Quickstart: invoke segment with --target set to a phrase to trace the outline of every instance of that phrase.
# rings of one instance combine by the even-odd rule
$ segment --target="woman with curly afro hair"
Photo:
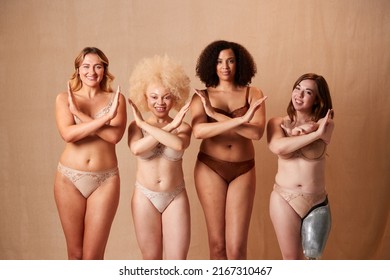
[[[210,259],[246,259],[248,234],[256,186],[255,153],[252,141],[261,139],[265,126],[265,108],[262,104],[265,99],[261,90],[250,85],[252,79],[256,73],[256,65],[251,55],[244,47],[237,43],[220,40],[211,43],[203,50],[198,59],[195,73],[206,86],[204,90],[197,90],[191,105],[193,135],[198,139],[202,139],[194,171],[194,178],[197,191],[205,216],[208,233]]]

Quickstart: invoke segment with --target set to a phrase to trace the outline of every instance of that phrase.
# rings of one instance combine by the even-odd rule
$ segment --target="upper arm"
[[[193,129],[197,124],[207,122],[207,117],[201,100],[199,96],[195,94],[191,103],[191,107],[190,109],[191,111],[192,121],[191,125]]]
[[[71,113],[69,109],[67,97],[67,93],[61,93],[57,95],[55,104],[55,108],[56,124],[60,134],[63,139],[65,140],[67,139],[66,134],[67,136],[67,128],[72,125],[74,125],[74,117]]]
[[[265,127],[266,119],[266,115],[265,102],[263,102],[260,107],[255,113],[253,117],[249,123],[251,123],[256,124],[264,128]],[[249,99],[250,104],[256,100],[263,98],[264,96],[263,92],[258,88],[256,87],[251,87]]]
[[[182,139],[183,143],[183,148],[186,149],[190,144],[192,129],[192,127],[188,124],[184,122],[183,122],[179,128],[178,138],[179,137]]]
[[[142,138],[142,133],[137,125],[135,121],[132,121],[129,126],[128,129],[128,145],[132,153],[136,153],[135,145],[136,141]]]
[[[284,133],[281,127],[282,122],[282,118],[281,117],[278,117],[270,119],[267,125],[267,141],[269,148],[272,152],[277,153],[277,146],[275,142],[279,139],[285,137]]]

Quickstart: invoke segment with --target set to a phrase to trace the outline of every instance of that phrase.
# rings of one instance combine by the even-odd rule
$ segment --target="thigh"
[[[236,251],[246,251],[246,246],[248,238],[248,234],[254,199],[256,187],[255,169],[253,169],[248,172],[240,176],[230,183],[228,190],[226,208],[226,234],[228,247],[232,248]]]
[[[297,213],[293,210],[286,200],[282,198],[279,194],[273,191],[270,198],[270,214],[271,220],[273,224],[280,248],[284,259],[299,259],[303,258],[303,251],[301,241],[301,219]]]
[[[111,228],[112,223],[116,213],[119,201],[120,189],[120,182],[119,175],[114,176],[109,178],[101,185],[88,197],[85,221],[84,246],[84,250],[83,257],[87,259],[102,259],[104,256],[104,252]]]
[[[68,253],[69,258],[82,258],[82,252],[84,229],[84,219],[86,207],[86,200],[69,179],[65,177],[61,172],[57,172],[55,180],[54,193],[56,203],[59,215],[67,243]]]
[[[134,191],[131,204],[134,227],[138,244],[144,259],[162,259],[162,223],[161,216],[160,212],[156,209],[150,201],[139,189],[135,188]]]
[[[189,248],[190,240],[190,210],[188,198],[186,190],[183,190],[171,203],[164,212],[162,216],[163,240],[164,254],[166,259],[186,259]]]
[[[194,172],[195,180],[195,184],[198,196],[204,212],[210,243],[225,241],[225,215],[226,205],[227,185],[225,181],[216,173],[204,164],[198,161],[197,161]]]

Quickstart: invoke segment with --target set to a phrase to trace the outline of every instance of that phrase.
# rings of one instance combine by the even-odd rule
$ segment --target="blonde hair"
[[[159,83],[171,93],[174,99],[174,104],[173,108],[178,111],[184,104],[189,96],[190,88],[190,78],[185,74],[184,70],[180,64],[170,59],[167,55],[161,56],[156,55],[156,56],[149,58],[145,58],[137,64],[130,77],[130,98],[140,110],[149,111],[146,100],[146,90],[148,86],[153,83]]]
[[[111,85],[115,77],[110,73],[108,69],[109,65],[109,61],[106,55],[99,49],[95,47],[85,47],[75,59],[74,66],[75,70],[70,79],[71,87],[72,91],[78,91],[82,86],[82,82],[79,75],[79,69],[86,55],[91,54],[96,54],[99,58],[103,65],[104,69],[104,75],[102,81],[100,82],[100,86],[103,91],[109,92],[113,92]]]

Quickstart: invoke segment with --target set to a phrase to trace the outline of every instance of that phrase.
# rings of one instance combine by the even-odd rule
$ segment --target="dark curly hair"
[[[231,49],[234,53],[236,60],[237,67],[236,68],[235,79],[235,84],[241,86],[246,86],[250,84],[252,79],[255,75],[257,71],[256,65],[252,55],[248,52],[246,48],[239,44],[238,43],[221,40],[218,40],[211,43],[203,50],[198,59],[196,67],[196,74],[204,84],[208,87],[215,87],[219,84],[219,80],[218,76],[216,72],[216,67],[218,59],[219,54],[222,50]]]
[[[322,118],[326,115],[329,109],[333,109],[332,101],[329,88],[327,83],[324,77],[320,75],[313,73],[306,73],[299,77],[294,84],[292,90],[303,80],[313,80],[316,84],[318,89],[318,93],[316,96],[316,100],[313,105],[312,110],[313,121],[317,121]],[[287,108],[287,112],[290,119],[292,121],[294,120],[296,115],[296,111],[293,105],[291,99]],[[331,118],[335,117],[333,111],[331,113]]]

